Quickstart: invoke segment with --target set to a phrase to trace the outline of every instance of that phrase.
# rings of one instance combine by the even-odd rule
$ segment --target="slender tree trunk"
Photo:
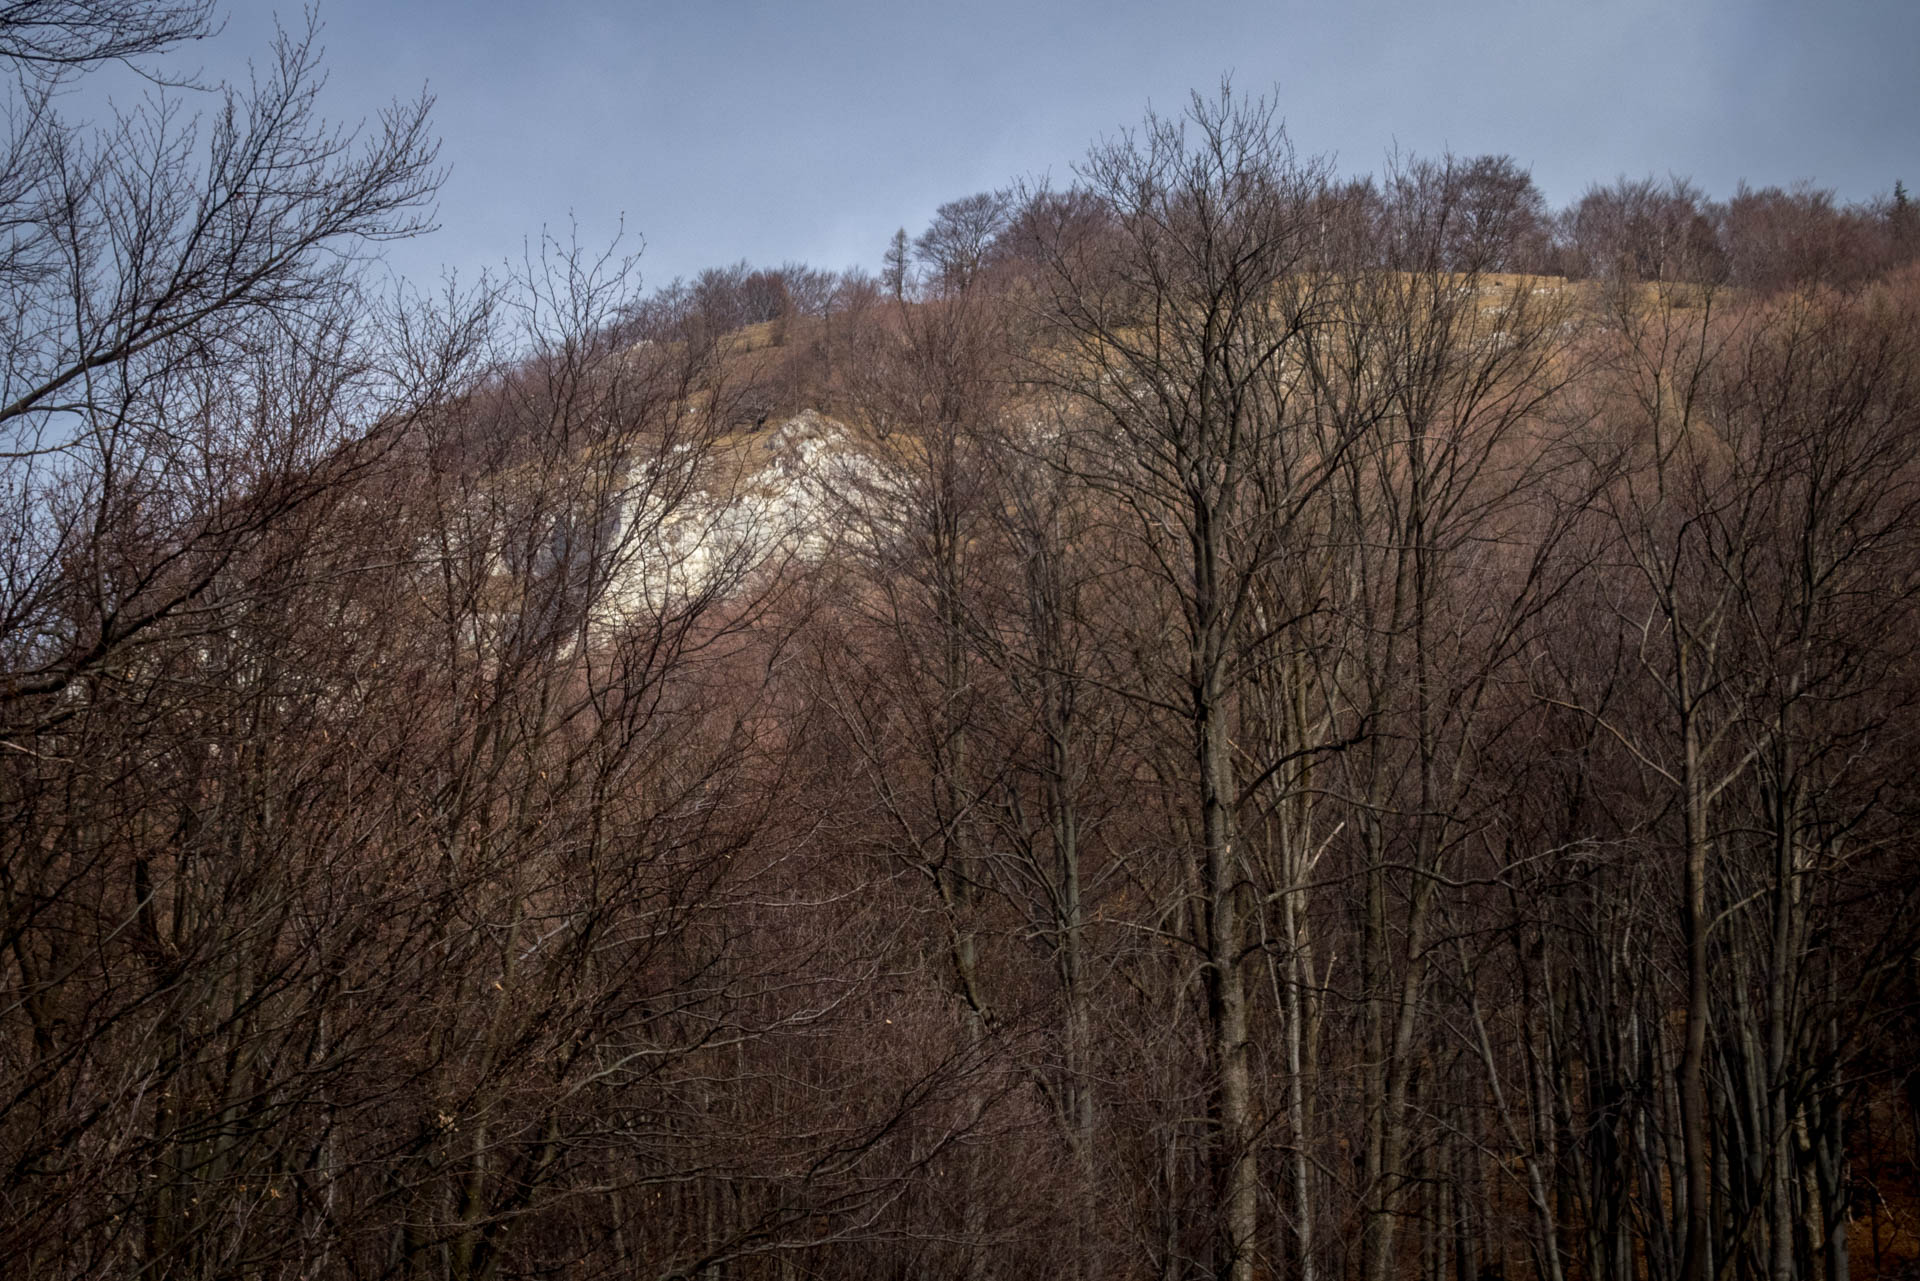
[[[1287,952],[1283,1006],[1285,1025],[1283,1034],[1288,1072],[1288,1105],[1295,1226],[1295,1250],[1299,1259],[1299,1281],[1317,1281],[1313,1216],[1312,1163],[1308,1147],[1311,1132],[1305,1078],[1303,990],[1308,982],[1306,924],[1301,920],[1297,896],[1301,891],[1289,886],[1282,898],[1283,945]]]
[[[1245,989],[1241,963],[1245,935],[1239,909],[1241,881],[1231,803],[1233,787],[1226,728],[1217,676],[1209,670],[1198,683],[1195,712],[1199,734],[1205,907],[1207,914],[1208,1001],[1214,1065],[1218,1076],[1218,1163],[1222,1178],[1218,1189],[1220,1246],[1225,1267],[1217,1271],[1229,1281],[1252,1281],[1257,1225],[1257,1163],[1252,1141],[1252,1096]]]
[[[1702,775],[1698,729],[1690,711],[1683,714],[1685,834],[1683,897],[1683,935],[1686,949],[1687,993],[1682,1052],[1678,1068],[1678,1096],[1685,1174],[1685,1239],[1680,1281],[1712,1281],[1712,1177],[1708,1133],[1710,1122],[1705,1084],[1705,1058],[1709,995],[1707,890],[1709,845],[1707,788]],[[1691,695],[1690,674],[1683,655],[1676,677],[1683,696]]]
[[[1794,841],[1795,809],[1785,746],[1776,745],[1774,809],[1774,891],[1766,1018],[1766,1119],[1770,1144],[1769,1170],[1770,1274],[1772,1281],[1794,1281],[1796,1270],[1796,1219],[1793,1204],[1797,1167],[1795,1137],[1797,1117],[1788,1097],[1787,1039],[1793,945],[1792,921],[1795,895]],[[1817,1218],[1811,1201],[1807,1206],[1810,1225]]]

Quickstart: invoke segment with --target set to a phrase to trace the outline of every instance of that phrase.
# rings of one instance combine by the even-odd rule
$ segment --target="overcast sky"
[[[449,176],[440,194],[438,234],[390,251],[395,270],[424,282],[453,267],[465,278],[519,255],[524,238],[577,221],[585,238],[602,243],[622,221],[649,286],[733,259],[875,268],[895,226],[917,233],[940,202],[1032,174],[1064,179],[1092,141],[1138,120],[1147,105],[1171,112],[1230,72],[1239,90],[1274,94],[1299,150],[1334,155],[1345,173],[1375,170],[1388,150],[1509,153],[1528,167],[1556,206],[1617,175],[1686,175],[1719,196],[1743,179],[1757,185],[1808,179],[1857,200],[1888,191],[1897,176],[1920,188],[1920,4],[1912,0],[1454,0],[1157,0],[979,0],[939,4],[900,0],[658,0],[626,4],[580,0],[321,0],[330,116],[354,121],[389,100],[430,91]],[[223,34],[176,57],[215,76],[241,74],[272,37],[271,4],[233,5]]]

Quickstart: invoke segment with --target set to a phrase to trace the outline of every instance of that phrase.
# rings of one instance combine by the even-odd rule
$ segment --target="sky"
[[[893,229],[921,230],[941,202],[1029,177],[1065,182],[1089,146],[1230,77],[1238,93],[1271,95],[1301,153],[1332,156],[1342,173],[1375,172],[1389,152],[1508,153],[1527,167],[1555,206],[1618,176],[1688,176],[1711,194],[1806,179],[1854,201],[1889,192],[1896,177],[1920,189],[1920,4],[1910,0],[1344,0],[1023,0],[642,0],[625,4],[584,0],[320,0],[328,116],[351,125],[387,103],[429,92],[447,176],[438,196],[437,233],[389,249],[388,270],[417,284],[499,270],[546,230],[602,247],[618,232],[649,288],[733,260],[877,269]],[[276,9],[259,1],[231,5],[221,34],[174,53],[170,64],[239,80],[272,40]],[[286,4],[278,20],[301,27],[302,10]]]

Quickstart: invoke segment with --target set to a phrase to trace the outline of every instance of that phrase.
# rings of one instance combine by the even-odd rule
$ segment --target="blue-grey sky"
[[[547,0],[321,0],[330,115],[352,121],[425,87],[436,98],[435,125],[450,174],[439,196],[439,233],[389,252],[395,270],[422,283],[453,267],[465,278],[519,255],[524,238],[577,221],[584,239],[602,243],[622,220],[648,286],[732,259],[876,267],[893,228],[921,229],[938,203],[1030,174],[1064,179],[1090,143],[1231,74],[1238,90],[1273,93],[1301,152],[1333,154],[1343,172],[1375,170],[1388,150],[1510,153],[1527,166],[1556,206],[1619,174],[1687,175],[1717,196],[1743,179],[1758,185],[1808,179],[1856,200],[1888,191],[1897,176],[1920,188],[1920,4],[1910,0],[1320,0],[959,0],[943,4],[905,0]],[[239,74],[272,36],[272,4],[232,4],[224,33],[175,57],[214,76]]]

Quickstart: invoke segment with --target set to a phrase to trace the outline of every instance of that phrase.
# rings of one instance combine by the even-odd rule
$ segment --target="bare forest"
[[[320,123],[317,45],[292,32],[238,89],[159,85],[143,109],[78,125],[60,90],[108,65],[143,67],[212,20],[180,0],[30,0],[0,7],[11,106],[0,151],[0,1274],[9,1278],[523,1278],[1284,1281],[1839,1281],[1920,1276],[1920,507],[1920,215],[1902,187],[1866,206],[1806,186],[1710,196],[1679,180],[1606,180],[1558,211],[1509,157],[1405,156],[1358,178],[1292,146],[1273,103],[1222,89],[1095,145],[1063,181],[957,198],[865,272],[737,264],[647,290],[619,250],[545,241],[508,277],[427,297],[374,284],[379,245],[426,229],[440,172],[424,102],[342,133]]]

